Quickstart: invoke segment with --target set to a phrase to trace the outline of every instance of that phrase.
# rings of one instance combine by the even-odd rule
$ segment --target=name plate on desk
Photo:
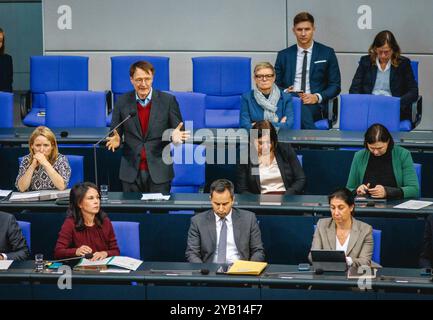
[[[273,205],[281,206],[283,201],[283,195],[277,194],[262,194],[261,196],[260,194],[259,201],[260,205],[267,206],[275,206]]]

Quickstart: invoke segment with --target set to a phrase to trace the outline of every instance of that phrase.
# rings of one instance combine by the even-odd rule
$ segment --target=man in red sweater
[[[174,174],[172,164],[168,164],[162,159],[163,149],[171,142],[162,140],[164,132],[171,129],[170,140],[175,144],[184,142],[191,134],[187,131],[181,131],[183,124],[178,104],[174,96],[152,88],[153,79],[155,71],[151,63],[139,61],[130,66],[130,80],[135,90],[122,95],[117,101],[114,108],[111,129],[131,114],[137,114],[116,130],[113,136],[107,138],[107,147],[114,152],[121,145],[121,139],[123,135],[123,154],[121,160],[119,176],[124,192],[154,192],[169,193]]]

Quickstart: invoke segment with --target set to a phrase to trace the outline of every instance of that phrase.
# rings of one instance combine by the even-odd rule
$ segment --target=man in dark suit
[[[135,90],[120,96],[114,108],[111,126],[112,129],[132,113],[133,116],[114,132],[113,136],[107,138],[107,148],[113,151],[120,146],[122,136],[124,137],[123,144],[123,155],[121,159],[119,176],[124,192],[152,192],[169,193],[174,174],[171,162],[169,145],[170,141],[176,144],[181,143],[189,138],[189,131],[181,131],[183,124],[178,104],[174,96],[168,94],[152,88],[152,84],[155,71],[150,63],[143,61],[138,61],[130,67],[130,80]]]
[[[301,125],[303,129],[316,129],[314,122],[322,118],[323,112],[327,111],[326,105],[329,100],[337,96],[341,90],[341,77],[337,59],[333,49],[317,42],[313,41],[315,29],[313,16],[306,12],[301,12],[295,16],[292,30],[297,40],[296,44],[279,52],[275,63],[276,77],[276,84],[281,88],[287,92],[291,92],[298,95],[302,99],[301,120]]]
[[[212,209],[198,214],[191,219],[191,223],[188,235],[186,254],[187,260],[192,263],[232,263],[237,260],[264,261],[265,257],[260,230],[254,213],[248,211],[236,209],[232,207],[234,202],[234,187],[231,181],[222,179],[213,182],[210,188],[210,197],[212,205]]]
[[[0,260],[26,260],[29,256],[29,250],[27,246],[26,241],[18,224],[14,216],[8,213],[4,212],[0,212]]]

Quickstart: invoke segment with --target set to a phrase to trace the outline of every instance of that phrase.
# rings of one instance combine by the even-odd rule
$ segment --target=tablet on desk
[[[347,271],[346,257],[344,251],[330,250],[311,250],[311,254],[312,258],[313,266],[315,270],[330,271]]]

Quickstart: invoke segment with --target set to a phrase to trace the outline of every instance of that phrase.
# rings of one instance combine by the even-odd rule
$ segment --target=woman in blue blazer
[[[418,99],[418,85],[414,77],[409,58],[401,56],[400,48],[393,34],[390,31],[386,30],[378,33],[369,49],[369,54],[361,58],[348,93],[355,94],[368,94],[387,95],[396,97],[400,97],[401,113],[401,119],[411,119],[411,110],[410,105]]]
[[[250,130],[255,122],[263,120],[269,120],[276,127],[283,127],[292,128],[294,120],[294,116],[291,95],[280,90],[275,84],[275,68],[268,62],[264,62],[256,64],[254,71],[254,79],[256,86],[253,90],[242,95],[240,118],[240,127]]]

